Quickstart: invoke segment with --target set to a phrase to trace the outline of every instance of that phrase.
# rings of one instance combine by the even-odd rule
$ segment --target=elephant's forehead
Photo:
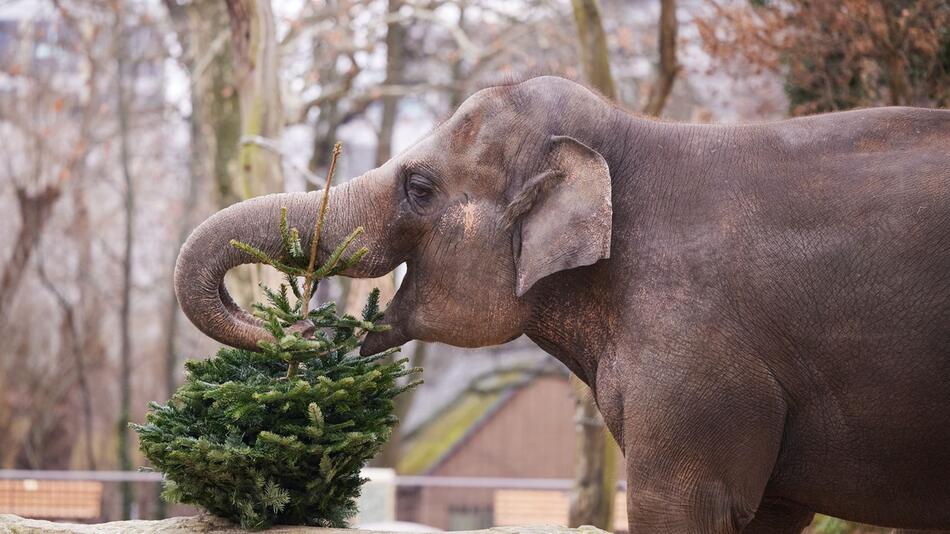
[[[474,109],[462,116],[454,116],[444,129],[431,137],[422,149],[429,157],[438,161],[442,166],[458,171],[472,172],[490,167],[496,171],[503,165],[506,154],[505,146],[512,138],[523,136],[512,123],[506,111],[499,109]]]
[[[532,121],[511,104],[511,99],[497,89],[480,91],[465,101],[455,114],[413,149],[410,158],[425,161],[446,180],[446,185],[479,196],[493,196],[505,190],[513,169],[522,164],[530,164],[531,155],[526,153],[534,148],[531,138],[538,137],[533,134]]]
[[[523,126],[528,114],[514,105],[511,96],[513,89],[509,87],[497,87],[482,90],[469,97],[443,126],[453,145],[459,148],[473,147],[475,143],[486,144],[513,129]]]
[[[482,129],[485,112],[482,108],[477,108],[460,115],[457,119],[453,117],[453,123],[447,133],[450,139],[450,149],[454,152],[460,152],[470,148],[477,142]]]

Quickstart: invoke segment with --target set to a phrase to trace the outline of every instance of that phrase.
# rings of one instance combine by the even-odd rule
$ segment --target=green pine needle
[[[260,352],[224,348],[209,359],[187,361],[185,381],[167,404],[150,403],[145,425],[130,425],[139,435],[140,449],[153,465],[165,474],[164,500],[202,506],[211,512],[240,523],[246,529],[261,529],[277,523],[343,527],[356,511],[356,499],[365,480],[360,477],[360,468],[378,453],[395,426],[394,397],[422,382],[411,378],[420,371],[390,357],[398,348],[363,357],[355,353],[367,333],[388,329],[380,322],[379,289],[372,291],[359,319],[350,315],[339,315],[335,302],[326,302],[309,311],[298,278],[307,276],[307,261],[297,229],[287,227],[287,209],[281,209],[279,230],[283,248],[280,260],[251,245],[232,240],[230,245],[283,272],[287,281],[276,290],[264,287],[265,302],[253,304],[253,312],[273,338],[259,341]],[[311,292],[321,278],[339,273],[359,261],[367,251],[364,247],[343,260],[346,250],[364,230],[358,227],[334,249],[327,261],[315,270]],[[302,335],[296,325],[311,325]]]
[[[352,231],[332,252],[326,262],[316,270],[315,275],[318,278],[323,278],[328,276],[332,276],[342,271],[342,268],[338,269],[334,269],[345,251],[352,243],[355,239],[364,233],[364,228],[361,226]]]

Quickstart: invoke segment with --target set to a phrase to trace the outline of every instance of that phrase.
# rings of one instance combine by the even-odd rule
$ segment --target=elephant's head
[[[573,98],[596,98],[582,86],[557,78],[537,78],[523,83],[482,90],[465,101],[451,118],[399,156],[360,177],[332,189],[318,257],[323,258],[350,231],[361,224],[367,230],[355,245],[370,248],[364,260],[344,274],[354,277],[380,277],[405,261],[408,273],[384,316],[392,330],[369,335],[362,352],[374,352],[415,339],[443,342],[459,346],[482,346],[506,342],[522,334],[531,316],[533,288],[543,278],[568,269],[592,264],[609,256],[611,227],[611,183],[605,158],[579,140],[565,135],[565,103]],[[269,336],[254,318],[235,304],[222,282],[226,271],[240,264],[256,261],[228,244],[234,238],[276,255],[280,250],[278,223],[280,207],[287,206],[290,224],[302,230],[311,228],[320,202],[320,193],[289,193],[255,198],[224,209],[198,227],[182,248],[175,272],[176,293],[185,313],[205,334],[230,345],[256,350],[256,342]]]

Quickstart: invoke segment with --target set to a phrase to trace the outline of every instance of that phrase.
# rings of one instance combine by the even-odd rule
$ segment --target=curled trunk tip
[[[318,195],[307,193],[289,193],[263,196],[238,203],[216,213],[196,228],[181,248],[176,265],[174,280],[176,295],[184,313],[203,333],[224,344],[248,350],[258,350],[258,342],[271,336],[262,326],[260,321],[237,305],[225,287],[224,276],[229,270],[239,265],[260,262],[257,258],[232,246],[231,241],[236,240],[249,244],[272,256],[278,256],[282,253],[279,227],[280,207],[288,208],[288,223],[299,228],[307,228],[312,222],[318,206]],[[305,246],[309,246],[309,236],[301,235]]]

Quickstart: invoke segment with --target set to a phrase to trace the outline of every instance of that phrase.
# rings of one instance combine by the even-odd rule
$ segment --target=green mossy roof
[[[462,392],[446,409],[439,413],[410,435],[404,445],[403,454],[397,466],[398,473],[405,475],[419,475],[427,473],[442,461],[467,437],[474,431],[479,423],[487,418],[511,397],[510,393],[537,378],[537,373],[519,369],[515,369],[487,376],[484,380],[479,380],[468,389]]]

